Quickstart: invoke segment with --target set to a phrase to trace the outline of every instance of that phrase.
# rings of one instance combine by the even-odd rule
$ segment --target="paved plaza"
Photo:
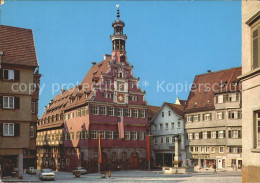
[[[49,183],[53,182],[57,183],[68,182],[121,182],[119,183],[128,182],[132,182],[136,183],[140,182],[165,182],[188,183],[228,183],[241,183],[241,172],[218,172],[216,175],[211,172],[204,172],[187,174],[169,175],[162,174],[162,171],[148,171],[134,170],[132,171],[120,171],[112,172],[112,177],[103,179],[98,173],[95,173],[83,175],[79,178],[75,178],[72,173],[66,172],[56,172],[55,181],[41,181],[38,179],[38,175],[29,175],[25,174],[23,180],[4,180],[4,182],[44,182],[49,182]]]

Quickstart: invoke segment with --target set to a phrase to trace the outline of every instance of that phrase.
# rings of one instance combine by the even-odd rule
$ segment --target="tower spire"
[[[117,17],[119,20],[120,16],[119,4],[116,5],[117,11]]]
[[[110,37],[112,41],[112,52],[120,54],[125,54],[126,52],[125,48],[125,44],[127,37],[123,32],[123,29],[125,25],[124,22],[119,19],[120,17],[120,15],[119,4],[116,5],[117,11],[117,20],[115,20],[112,24],[113,29],[114,27],[114,33]],[[112,54],[113,56],[113,53]]]

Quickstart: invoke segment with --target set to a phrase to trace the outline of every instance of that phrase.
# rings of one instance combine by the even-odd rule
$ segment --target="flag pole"
[[[100,147],[101,149],[100,144],[100,133],[98,130],[98,173],[100,173]]]

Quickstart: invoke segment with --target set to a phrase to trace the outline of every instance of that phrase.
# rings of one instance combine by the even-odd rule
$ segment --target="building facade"
[[[174,163],[173,164],[175,153],[175,137],[178,137],[180,140],[179,150],[180,158],[182,161],[183,165],[186,165],[186,161],[185,136],[184,128],[185,126],[183,113],[185,105],[185,102],[183,103],[178,102],[178,104],[164,103],[153,118],[149,123],[151,124],[151,134],[153,138],[152,152],[153,166],[158,167],[168,166],[173,167]]]
[[[93,63],[93,65],[81,83],[81,84],[69,90],[63,91],[52,100],[46,108],[45,112],[38,123],[38,134],[37,138],[38,154],[38,167],[51,167],[55,169],[61,169],[69,171],[78,166],[83,166],[87,168],[89,172],[96,172],[98,169],[98,133],[101,137],[102,161],[101,170],[121,168],[124,169],[130,169],[147,168],[146,161],[146,147],[145,136],[147,132],[148,122],[147,111],[148,107],[144,98],[145,92],[140,89],[138,85],[139,79],[134,77],[132,71],[133,67],[128,61],[126,54],[125,44],[127,37],[123,32],[125,24],[120,19],[120,14],[118,9],[117,19],[112,25],[114,29],[114,33],[110,36],[112,43],[112,55],[105,55],[103,61],[99,63]]]
[[[242,178],[242,182],[260,182],[260,1],[242,1],[242,74],[239,78],[242,83],[242,97],[244,102],[242,106],[243,114],[242,124],[243,128],[242,138],[243,150],[243,161]]]
[[[215,162],[218,169],[225,168],[232,168],[236,166],[241,169],[242,163],[242,119],[241,105],[242,103],[240,89],[240,84],[237,78],[241,73],[241,67],[214,72],[208,71],[208,73],[195,76],[192,88],[190,92],[185,111],[186,124],[185,129],[187,133],[188,146],[187,150],[188,156],[190,160],[189,164],[203,168],[211,168]]]
[[[0,25],[0,163],[2,170],[3,176],[23,176],[23,168],[36,165],[36,129],[38,109],[39,89],[40,75],[38,72],[38,64],[34,44],[32,30],[7,26]]]

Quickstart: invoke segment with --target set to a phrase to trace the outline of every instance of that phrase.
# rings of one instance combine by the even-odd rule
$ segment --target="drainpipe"
[[[1,70],[2,58],[3,52],[1,50],[0,52],[0,68]]]

